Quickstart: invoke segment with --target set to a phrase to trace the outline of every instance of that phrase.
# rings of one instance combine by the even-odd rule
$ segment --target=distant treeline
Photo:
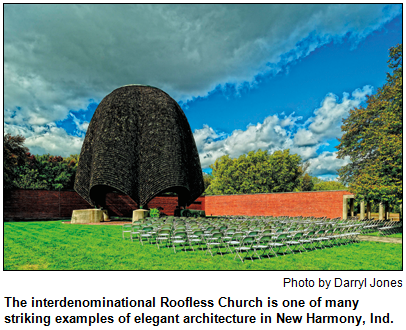
[[[262,193],[277,192],[335,190],[347,189],[344,185],[336,181],[324,181],[305,172],[309,164],[301,163],[301,158],[296,154],[290,154],[289,150],[277,151],[271,155],[266,151],[257,150],[233,159],[228,156],[219,157],[211,167],[213,171],[211,175],[204,173],[205,195]],[[19,135],[15,136],[6,133],[4,137],[4,189],[18,188],[23,189],[68,190],[73,189],[79,158],[77,154],[68,157],[54,156],[49,154],[39,155],[32,155],[24,144],[25,138]]]
[[[242,194],[267,193],[290,192],[310,191],[333,190],[342,190],[347,189],[342,183],[335,181],[325,181],[306,173],[309,163],[303,163],[299,155],[290,153],[289,149],[275,152],[271,154],[263,150],[252,151],[237,158],[231,158],[228,154],[217,159],[214,164],[209,167],[212,169],[212,174],[204,174],[205,188],[206,186],[205,195]]]
[[[49,154],[39,155],[32,155],[24,144],[25,138],[19,135],[13,136],[7,133],[4,137],[4,157],[3,161],[4,169],[4,180],[3,185],[5,190],[14,188],[27,189],[62,190],[73,189],[77,166],[79,159],[79,155],[75,154],[68,157],[54,156]]]

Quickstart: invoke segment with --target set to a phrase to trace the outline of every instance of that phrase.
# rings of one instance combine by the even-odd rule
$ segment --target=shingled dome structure
[[[204,190],[203,177],[199,157],[193,135],[186,117],[179,105],[168,94],[157,88],[140,85],[129,85],[118,88],[104,98],[97,108],[89,125],[81,151],[74,188],[78,194],[93,206],[105,206],[106,193],[113,191],[119,191],[128,195],[140,206],[146,206],[149,201],[157,195],[164,192],[174,192],[178,194],[179,204],[183,206],[188,205],[201,195]]]

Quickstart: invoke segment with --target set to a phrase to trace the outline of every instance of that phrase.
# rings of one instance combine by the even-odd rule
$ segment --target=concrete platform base
[[[102,221],[103,219],[103,211],[99,209],[83,209],[81,210],[73,210],[72,215],[71,222],[72,224],[77,223],[97,223]]]
[[[108,212],[107,210],[103,210],[103,221],[107,222],[110,221],[109,214],[108,216]]]
[[[148,210],[142,209],[137,209],[139,210],[134,210],[133,213],[132,222],[135,222],[145,218],[149,212]]]

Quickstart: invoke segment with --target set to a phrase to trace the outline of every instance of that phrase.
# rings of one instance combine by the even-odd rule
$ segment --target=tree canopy
[[[213,176],[214,175],[203,172],[203,177],[205,190],[202,195],[206,195],[206,191],[211,184],[211,183],[213,179]]]
[[[301,191],[312,191],[314,187],[314,182],[313,184],[312,176],[311,176],[307,173],[305,173],[302,178],[301,183]]]
[[[255,152],[252,151],[237,158],[232,158],[228,155],[223,156],[216,160],[214,164],[209,167],[212,169],[212,179],[210,185],[206,191],[206,195],[239,194],[258,193],[281,192],[289,192],[299,188],[301,183],[300,177],[303,174],[301,166],[301,158],[296,154],[290,154],[289,149],[270,154],[266,151],[259,150]]]
[[[344,190],[348,189],[347,187],[340,182],[336,181],[325,181],[315,177],[312,178],[313,186],[313,191],[325,191],[330,190],[328,191],[337,190]]]
[[[301,163],[301,158],[295,154],[290,154],[289,150],[278,151],[272,154],[259,150],[250,152],[235,159],[225,156],[221,157],[211,166],[212,174],[203,173],[204,181],[206,190],[203,195],[282,192],[301,191],[332,190],[347,189],[341,184],[334,181],[324,181],[306,173],[309,163]],[[73,189],[79,155],[75,154],[68,157],[54,156],[49,154],[39,155],[32,155],[24,145],[25,138],[21,136],[12,136],[8,133],[4,137],[4,188],[9,189],[15,188],[28,189],[60,190]],[[165,194],[174,194],[170,192]]]
[[[73,189],[74,181],[76,173],[78,160],[78,155],[74,155],[64,158],[60,156],[53,156],[49,154],[39,155],[34,156],[29,154],[29,160],[25,166],[20,166],[17,170],[18,176],[15,180],[15,185],[22,189],[43,189],[52,190]]]
[[[20,188],[21,189],[45,189],[50,190],[73,189],[74,182],[79,156],[77,155],[72,155],[68,157],[54,156],[49,154],[41,155],[34,155],[30,154],[29,149],[23,145],[25,138],[19,135],[13,136],[7,133],[4,137],[4,157],[3,161],[4,169],[4,180],[3,185],[4,189]]]
[[[383,87],[379,88],[376,94],[367,97],[367,106],[361,106],[350,111],[349,117],[343,120],[342,130],[344,133],[338,146],[338,158],[350,157],[350,163],[340,169],[339,174],[344,183],[349,183],[349,190],[356,194],[357,198],[377,202],[385,202],[393,204],[402,202],[402,111],[403,107],[402,94],[402,44],[389,49],[389,67],[393,71],[387,74],[387,80]]]
[[[3,174],[4,172],[3,185],[4,189],[10,189],[15,187],[14,181],[18,176],[16,169],[26,163],[27,159],[28,148],[23,145],[25,139],[22,135],[13,136],[10,134],[5,134],[3,142]]]

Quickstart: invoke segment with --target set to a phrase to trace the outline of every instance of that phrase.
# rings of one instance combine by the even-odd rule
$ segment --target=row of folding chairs
[[[281,252],[284,254],[289,251],[294,252],[292,248],[296,246],[306,251],[317,248],[324,248],[328,245],[327,242],[335,242],[330,245],[337,245],[348,244],[354,242],[359,234],[357,230],[361,225],[342,223],[335,228],[326,226],[314,226],[309,223],[309,227],[296,231],[283,230],[275,233],[271,230],[255,230],[241,231],[228,229],[221,231],[219,228],[211,227],[190,230],[181,225],[175,225],[169,224],[158,227],[135,225],[131,226],[131,239],[137,238],[142,245],[145,242],[157,245],[158,249],[162,247],[171,247],[176,254],[177,248],[185,251],[199,249],[203,249],[212,256],[216,254],[232,253],[236,254],[234,259],[238,257],[242,260],[252,251],[251,260],[254,255],[260,258],[271,253],[276,256]],[[263,253],[261,255],[257,254],[259,250]],[[301,249],[297,250],[301,253]]]
[[[363,220],[363,227],[361,231],[361,234],[366,234],[376,232],[378,231],[378,228],[382,226],[382,220],[378,220],[373,218],[371,219],[367,219]]]
[[[284,218],[278,219],[249,219],[251,220],[243,219],[224,219],[220,218],[207,220],[208,219],[200,219],[191,218],[193,219],[184,218],[174,219],[168,219],[164,220],[160,218],[158,220],[154,219],[146,219],[142,222],[136,224],[141,225],[150,225],[156,227],[165,224],[192,226],[192,225],[199,226],[199,228],[204,228],[210,226],[228,228],[226,227],[236,226],[239,228],[244,228],[252,230],[257,229],[281,228],[302,227],[312,224],[316,225],[329,226],[335,225],[338,221],[337,219],[322,221],[315,221],[307,219],[288,219]],[[125,226],[128,229],[123,231],[128,233],[130,224]]]
[[[169,218],[167,219],[159,218],[158,220],[154,220],[148,219],[144,220],[143,224],[150,224],[155,223],[166,224],[170,223],[177,224],[183,224],[190,225],[188,224],[212,225],[216,226],[225,225],[232,225],[247,226],[251,228],[258,226],[272,226],[274,227],[313,224],[335,225],[336,223],[347,222],[350,220],[343,221],[338,218],[334,219],[324,219],[301,218],[302,219],[294,218],[290,219],[282,217],[278,219],[244,219],[221,218],[207,219],[203,218],[199,219],[193,218],[177,218],[173,219]],[[361,223],[358,221],[352,221],[351,219],[350,223]]]
[[[249,237],[244,237],[241,242],[241,246],[235,248],[235,258],[239,257],[241,261],[248,258],[252,260],[256,258],[260,259],[264,257],[278,256],[280,254],[284,255],[288,253],[303,252],[335,246],[356,242],[359,232],[356,227],[351,228],[345,226],[341,226],[333,229],[311,229],[290,234],[290,232],[281,233],[276,235],[262,235],[256,239]]]
[[[302,229],[307,226],[314,225],[318,225],[323,228],[330,228],[341,224],[351,226],[362,224],[363,225],[360,229],[361,234],[378,231],[383,235],[389,235],[398,232],[402,230],[403,223],[398,221],[384,222],[377,220],[364,220],[354,219],[342,220],[339,218],[332,219],[308,217],[293,217],[284,216],[280,217],[219,217],[207,219],[207,218],[168,217],[155,219],[145,219],[143,225],[151,225],[155,228],[163,224],[184,225],[189,228],[206,230],[210,225],[223,230],[237,225],[238,230],[247,232],[254,230],[264,230],[272,228],[276,232],[288,230]],[[126,234],[132,231],[127,224],[127,228],[123,228],[123,239]]]
[[[384,236],[393,234],[398,233],[403,231],[403,221],[384,221],[384,222],[380,224],[377,228],[377,229],[381,235],[385,235]]]
[[[123,239],[125,235],[131,233],[133,226],[139,226],[135,229],[139,230],[143,227],[153,227],[152,230],[156,230],[162,228],[162,226],[166,226],[170,225],[171,229],[175,229],[177,228],[182,229],[195,230],[200,229],[205,230],[214,229],[219,229],[223,231],[229,228],[234,228],[240,231],[247,232],[255,230],[257,231],[272,230],[275,232],[290,231],[297,229],[302,229],[312,225],[317,225],[320,227],[328,228],[337,224],[337,220],[331,221],[318,222],[306,220],[299,221],[296,219],[288,222],[287,219],[273,219],[269,221],[257,220],[251,221],[243,220],[245,221],[230,219],[217,219],[209,221],[202,219],[198,222],[196,219],[190,220],[186,218],[175,219],[177,220],[170,219],[173,221],[162,221],[162,219],[157,220],[151,219],[146,219],[142,222],[123,225]]]

